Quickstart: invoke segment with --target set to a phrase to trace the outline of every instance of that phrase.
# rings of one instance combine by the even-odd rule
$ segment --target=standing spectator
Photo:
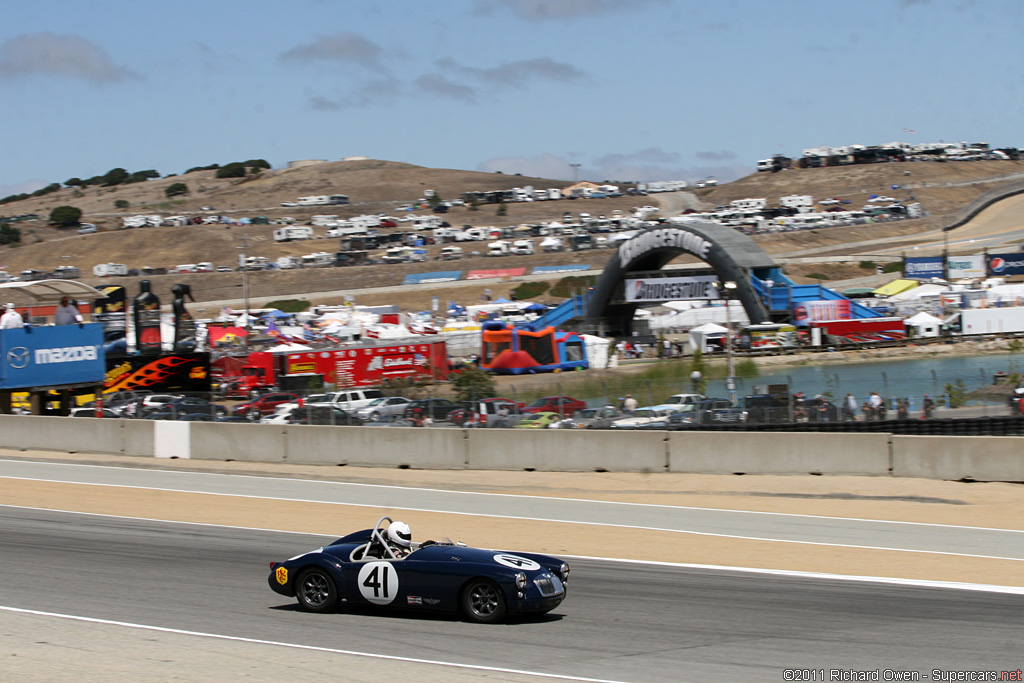
[[[24,321],[20,313],[17,312],[13,303],[6,303],[6,310],[0,318],[0,329],[12,329],[24,327]]]
[[[880,404],[877,409],[878,413],[878,420],[887,420],[888,405],[887,401],[883,398]]]
[[[61,300],[55,311],[54,320],[55,325],[66,325],[83,322],[83,319],[79,311],[75,306],[71,304],[68,297],[64,296]]]
[[[672,342],[667,339],[663,339],[663,350],[664,348],[663,356],[667,358],[672,356]]]
[[[484,292],[486,301],[491,301],[492,299],[492,293],[491,289],[488,288],[484,290]]]
[[[644,351],[644,347],[642,343],[638,342],[634,344],[635,357],[642,358]]]
[[[884,402],[880,395],[877,392],[871,391],[868,401],[870,405],[874,419],[882,419],[884,414]]]
[[[627,394],[623,402],[623,412],[631,414],[637,409],[638,405],[637,399],[633,398],[631,394]]]
[[[26,308],[22,314],[24,326],[32,326],[32,321],[31,310]]]
[[[898,419],[907,419],[909,416],[909,403],[908,399],[904,398],[897,399],[897,415]]]
[[[626,342],[621,340],[615,345],[615,347],[618,353],[619,359],[626,359]]]
[[[863,416],[863,420],[866,421],[872,420],[874,416],[874,410],[871,405],[869,401],[865,401],[861,407],[861,411]]]
[[[842,415],[844,421],[855,421],[858,408],[858,404],[856,398],[851,393],[847,393],[844,398],[842,405]]]
[[[923,419],[931,419],[932,415],[935,405],[933,400],[927,393],[923,395]]]

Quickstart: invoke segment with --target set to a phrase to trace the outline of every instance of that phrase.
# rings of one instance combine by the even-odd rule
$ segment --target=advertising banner
[[[935,257],[922,257],[906,258],[904,265],[904,276],[907,278],[918,279],[929,279],[934,278],[945,279],[946,275],[943,256]]]
[[[553,273],[583,271],[590,270],[591,266],[587,264],[566,264],[568,265],[556,266],[544,266],[534,267],[531,274]]]
[[[829,300],[807,301],[801,302],[793,306],[793,322],[798,325],[806,325],[812,322],[852,319],[851,303],[847,298],[837,300]]]
[[[461,271],[435,271],[437,272],[418,273],[406,275],[403,282],[404,285],[435,283],[454,281],[460,280],[461,275]]]
[[[340,387],[378,386],[389,381],[412,378],[445,377],[447,370],[447,354],[445,342],[439,341],[430,343],[390,345],[316,352],[312,353],[303,352],[287,355],[284,369],[287,375],[300,375],[317,374],[322,376],[325,382],[333,383]]]
[[[947,260],[948,274],[949,280],[955,280],[963,278],[982,278],[986,276],[987,272],[984,254],[978,254],[969,256],[949,256]]]
[[[104,386],[104,393],[119,391],[146,391],[160,393],[193,392],[207,392],[211,391],[210,358],[209,353],[189,353],[187,354],[170,354],[158,357],[126,356],[108,356],[106,360],[106,372]]]
[[[0,389],[60,386],[92,383],[103,384],[105,374],[105,365],[103,347],[103,326],[97,322],[57,326],[29,327],[0,330]]]
[[[125,336],[127,322],[126,289],[122,286],[104,286],[99,288],[106,296],[102,299],[96,300],[93,305],[92,320],[103,324],[108,340]]]
[[[500,278],[507,277],[518,277],[526,274],[526,268],[512,268],[508,269],[486,270],[470,271],[466,277],[467,280]]]
[[[988,270],[991,275],[998,276],[1007,276],[1024,274],[1024,253],[1018,252],[1019,253],[997,254],[990,254],[988,262]]]
[[[714,275],[703,275],[699,276],[655,278],[641,279],[625,279],[625,300],[629,302],[641,302],[691,300],[716,300],[720,298],[718,289],[715,285],[718,281],[718,277]]]

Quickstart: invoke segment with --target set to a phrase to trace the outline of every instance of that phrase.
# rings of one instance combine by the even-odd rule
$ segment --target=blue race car
[[[275,592],[296,599],[303,610],[319,613],[334,611],[342,599],[350,604],[373,605],[391,608],[461,612],[466,619],[479,623],[496,623],[513,613],[545,613],[557,607],[565,597],[569,566],[558,558],[532,553],[514,553],[473,548],[446,539],[413,543],[407,525],[384,516],[372,528],[352,533],[326,546],[281,562],[271,562],[268,583]]]

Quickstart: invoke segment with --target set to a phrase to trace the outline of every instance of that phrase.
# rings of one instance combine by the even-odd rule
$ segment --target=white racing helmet
[[[412,534],[409,525],[400,521],[395,521],[388,526],[387,533],[389,541],[395,545],[407,548],[411,546]]]

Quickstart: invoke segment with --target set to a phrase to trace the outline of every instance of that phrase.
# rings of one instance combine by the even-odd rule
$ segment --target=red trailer
[[[876,318],[842,320],[816,321],[809,324],[811,329],[822,329],[822,336],[827,335],[836,342],[883,341],[906,338],[906,331],[903,318],[897,317],[882,317]]]
[[[445,380],[448,375],[448,362],[446,346],[442,339],[425,342],[346,347],[287,353],[256,352],[249,354],[247,363],[240,368],[226,369],[220,380],[228,395],[246,395],[251,392],[274,388],[285,390],[298,390],[313,377],[320,377],[325,384],[331,384],[339,388],[380,386],[396,380],[412,379],[425,380]]]

